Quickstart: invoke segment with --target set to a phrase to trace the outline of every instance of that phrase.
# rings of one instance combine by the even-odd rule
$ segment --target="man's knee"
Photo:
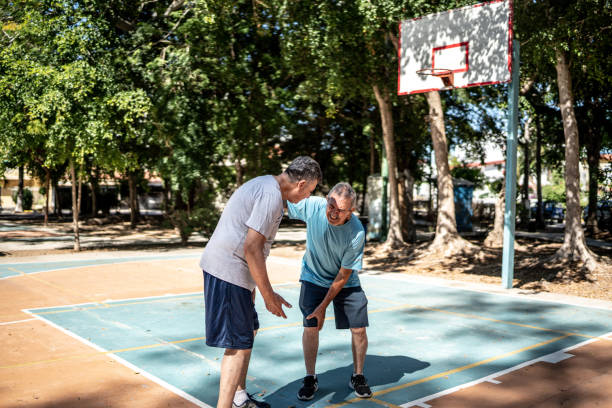
[[[318,327],[304,327],[304,334],[308,336],[318,335],[319,329],[318,331]]]
[[[366,337],[366,328],[364,327],[360,327],[362,328],[350,328],[352,335],[358,337]]]

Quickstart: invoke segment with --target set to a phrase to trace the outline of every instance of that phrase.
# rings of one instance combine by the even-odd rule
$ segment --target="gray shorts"
[[[361,287],[353,287],[343,288],[333,300],[336,327],[337,329],[360,328],[369,326],[368,320],[367,305],[368,301]],[[317,327],[317,319],[311,319],[307,320],[306,317],[315,310],[325,297],[330,288],[322,287],[306,281],[301,281],[302,283],[299,303],[303,316],[303,323],[304,327]]]

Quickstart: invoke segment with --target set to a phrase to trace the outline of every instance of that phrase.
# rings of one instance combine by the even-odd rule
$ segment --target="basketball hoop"
[[[453,71],[449,69],[433,68],[426,68],[415,71],[419,75],[428,75],[436,77],[441,78],[442,82],[445,87],[454,88],[454,76]]]

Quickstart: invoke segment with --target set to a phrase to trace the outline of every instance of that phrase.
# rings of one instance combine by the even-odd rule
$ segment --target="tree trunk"
[[[138,222],[139,215],[138,212],[138,203],[136,183],[136,177],[135,173],[130,171],[128,174],[129,196],[130,210],[130,228],[135,229]]]
[[[392,107],[389,98],[389,93],[384,87],[381,91],[377,85],[373,85],[373,89],[380,111],[383,134],[383,140],[386,153],[389,171],[388,172],[390,192],[389,201],[389,227],[385,244],[387,248],[391,249],[399,247],[404,244],[401,231],[401,220],[399,210],[399,200],[398,189],[396,152],[394,136],[392,112]]]
[[[82,201],[83,193],[83,189],[82,176],[79,172],[79,175],[77,179],[78,181],[78,187],[77,204],[77,208],[80,216],[80,212],[86,213],[82,211],[83,199]]]
[[[494,248],[499,248],[503,246],[503,229],[504,219],[505,197],[505,183],[503,183],[501,190],[498,195],[497,200],[495,204],[495,213],[494,217],[493,230],[491,230],[485,239],[484,244],[485,247]]]
[[[522,223],[525,228],[528,226],[530,219],[530,210],[529,189],[530,157],[529,153],[530,135],[531,125],[532,121],[532,117],[530,116],[525,124],[524,131],[524,173],[522,191],[523,211],[521,215],[521,219]]]
[[[237,187],[239,187],[243,184],[244,172],[244,167],[241,162],[240,158],[236,158],[235,162],[236,178],[236,183]]]
[[[15,213],[19,213],[23,212],[23,205],[24,175],[24,168],[23,166],[19,166],[18,171],[18,187],[16,205],[14,211]]]
[[[467,249],[473,249],[473,245],[459,236],[456,225],[455,207],[454,198],[453,183],[448,162],[448,147],[444,125],[444,116],[440,96],[438,91],[433,91],[425,93],[429,108],[429,112],[428,119],[430,124],[437,171],[438,203],[436,232],[434,240],[430,246],[430,251],[440,251],[446,256],[450,256],[455,253],[464,251]]]
[[[589,180],[588,211],[586,223],[586,229],[591,234],[600,232],[598,226],[597,215],[598,183],[598,179],[600,172],[599,168],[601,144],[602,144],[602,134],[598,132],[593,132],[589,126],[589,137],[587,145],[587,156]]]
[[[54,210],[54,214],[57,215],[60,220],[63,220],[61,203],[59,195],[59,184],[57,180],[54,180],[52,184],[53,184],[53,190]]]
[[[536,120],[536,128],[537,132],[536,139],[536,174],[537,196],[537,206],[536,223],[538,229],[543,229],[545,226],[544,222],[543,209],[542,190],[541,171],[542,167],[541,146],[542,135],[541,134],[541,121],[539,117]]]
[[[370,169],[369,173],[370,175],[375,173],[376,166],[376,160],[377,154],[372,132],[370,132],[370,134],[368,138],[369,139],[370,153]]]
[[[167,178],[163,178],[163,184],[164,188],[163,195],[163,209],[164,213],[166,216],[170,215],[170,210],[171,190],[170,182]]]
[[[561,247],[552,258],[552,261],[582,261],[587,269],[592,272],[598,267],[597,262],[594,254],[587,248],[583,229],[580,221],[579,172],[579,140],[578,129],[574,109],[573,95],[569,65],[565,51],[556,49],[556,67],[560,101],[560,108],[562,116],[565,139],[565,172],[566,194],[566,208],[564,242]]]
[[[92,198],[91,200],[92,204],[91,214],[92,218],[96,217],[98,212],[97,205],[97,199],[99,195],[99,184],[100,172],[96,167],[92,172],[93,173],[90,181]]]
[[[413,243],[416,242],[416,231],[414,219],[413,191],[414,187],[414,179],[408,169],[404,169],[400,178],[399,185],[400,189],[399,193],[400,203],[400,212],[402,219],[402,235],[405,242]]]
[[[46,192],[45,197],[44,218],[44,226],[47,227],[48,225],[49,203],[50,187],[50,178],[51,180],[50,170],[47,168],[45,168],[45,186]]]
[[[77,198],[77,181],[74,162],[71,158],[70,165],[71,180],[72,202],[73,228],[74,236],[74,251],[80,251],[80,245],[79,222],[79,204],[80,202]]]

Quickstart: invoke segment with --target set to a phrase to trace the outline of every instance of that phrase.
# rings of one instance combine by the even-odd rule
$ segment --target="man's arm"
[[[329,289],[324,299],[311,314],[305,318],[308,319],[317,318],[318,330],[321,330],[324,324],[326,308],[332,301],[342,289],[347,282],[351,275],[353,271],[352,269],[348,269],[341,267],[338,274]]]
[[[293,307],[289,303],[278,294],[274,292],[268,277],[263,250],[266,239],[263,235],[249,227],[244,245],[244,251],[246,260],[252,277],[264,300],[267,309],[274,315],[287,318],[281,306]]]

